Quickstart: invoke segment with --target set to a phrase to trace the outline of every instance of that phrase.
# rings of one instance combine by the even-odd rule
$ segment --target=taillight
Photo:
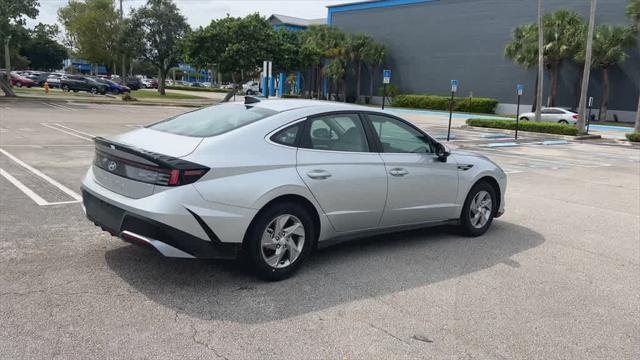
[[[573,119],[577,119],[578,117],[577,113],[576,115],[571,116],[573,117]]]
[[[111,155],[101,151],[96,150],[96,156],[93,163],[98,167],[113,174],[136,181],[164,186],[179,186],[194,183],[209,171],[209,168],[201,167],[197,164],[183,162],[174,169],[171,165],[155,164],[150,162],[146,163]]]

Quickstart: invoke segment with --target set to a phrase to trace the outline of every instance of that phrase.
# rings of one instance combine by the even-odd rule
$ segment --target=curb
[[[55,103],[85,103],[94,104],[119,105],[132,105],[155,106],[165,106],[184,107],[197,108],[220,103],[214,100],[207,102],[188,103],[178,102],[160,102],[138,101],[113,101],[109,100],[80,98],[76,99],[65,99],[41,97],[17,96],[15,97],[0,97],[0,102],[7,101],[7,102],[16,101],[50,102]]]

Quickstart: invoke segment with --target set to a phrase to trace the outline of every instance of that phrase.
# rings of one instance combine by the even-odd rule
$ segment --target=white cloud
[[[310,19],[315,18],[326,18],[327,12],[326,6],[339,3],[350,2],[345,0],[282,0],[278,1],[268,0],[234,0],[230,1],[210,0],[174,0],[183,14],[187,17],[189,24],[194,27],[207,25],[211,20],[223,17],[227,14],[234,16],[244,16],[256,12],[266,17],[274,13]],[[40,22],[51,24],[57,23],[57,10],[67,4],[69,0],[40,0],[40,15],[35,19],[29,19],[28,26],[32,26]],[[141,7],[147,0],[122,0],[126,15],[132,7]],[[120,0],[114,0],[118,9]]]

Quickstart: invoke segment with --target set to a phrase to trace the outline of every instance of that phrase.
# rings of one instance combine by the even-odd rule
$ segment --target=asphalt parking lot
[[[342,359],[442,358],[640,359],[640,148],[525,136],[521,146],[490,146],[503,140],[491,132],[454,127],[455,145],[483,153],[504,167],[509,176],[506,212],[482,238],[460,238],[452,228],[435,228],[365,239],[318,251],[294,278],[273,284],[257,280],[238,263],[164,259],[149,250],[129,245],[99,230],[85,219],[78,196],[81,180],[93,157],[92,137],[116,134],[190,109],[174,107],[0,101],[0,359],[52,358],[59,359],[117,358],[262,359],[271,358]],[[439,135],[446,128],[441,120],[406,117]]]

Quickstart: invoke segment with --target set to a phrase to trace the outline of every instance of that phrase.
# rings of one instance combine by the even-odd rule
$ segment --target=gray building
[[[447,95],[451,78],[460,80],[459,95],[468,95],[497,98],[501,103],[500,112],[516,112],[509,104],[515,103],[517,83],[526,85],[522,103],[531,105],[534,94],[536,71],[523,69],[504,57],[504,48],[511,38],[511,31],[518,25],[535,22],[537,15],[537,0],[380,0],[329,6],[327,23],[348,32],[368,34],[388,47],[386,66],[393,71],[392,82],[404,93]],[[628,51],[630,56],[625,63],[610,69],[611,87],[609,108],[623,120],[632,121],[637,106],[640,86],[640,55],[637,47]],[[556,105],[571,108],[577,107],[579,95],[578,81],[581,68],[567,61],[560,72]],[[596,24],[628,25],[625,15],[627,0],[600,0],[597,7]],[[576,10],[587,22],[590,2],[586,0],[554,0],[545,2],[545,13],[560,9]],[[598,107],[602,92],[602,71],[593,70],[588,94],[594,97],[594,106]],[[548,95],[550,80],[546,72],[544,81],[545,99]],[[366,93],[368,80],[364,80],[362,92]],[[375,79],[378,85],[382,79]]]

